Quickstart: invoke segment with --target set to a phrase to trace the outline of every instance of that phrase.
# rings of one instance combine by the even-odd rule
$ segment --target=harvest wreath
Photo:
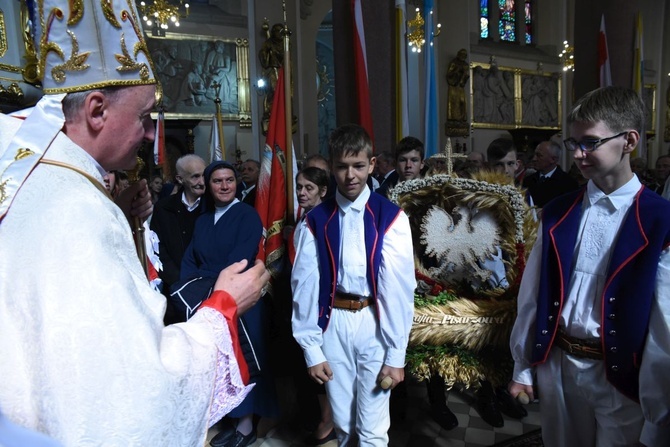
[[[466,387],[477,386],[481,380],[488,380],[495,385],[505,384],[511,376],[512,363],[508,345],[510,332],[516,316],[516,296],[529,251],[535,241],[537,225],[521,191],[509,183],[509,178],[496,173],[481,171],[468,178],[437,174],[401,183],[390,191],[389,198],[402,207],[409,218],[412,229],[417,283],[414,317],[407,356],[409,370],[419,379],[427,379],[437,372],[449,387],[457,383]]]

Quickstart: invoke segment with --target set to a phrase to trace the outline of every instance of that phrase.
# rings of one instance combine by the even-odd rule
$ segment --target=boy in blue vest
[[[571,137],[564,141],[566,149],[573,152],[576,165],[589,181],[586,187],[553,200],[544,207],[537,241],[529,257],[518,297],[518,314],[510,344],[515,362],[514,377],[508,389],[516,397],[522,390],[533,399],[532,368],[536,371],[540,402],[544,446],[670,446],[670,276],[670,204],[641,184],[630,168],[630,154],[638,144],[644,116],[643,105],[635,91],[619,87],[606,87],[592,91],[579,100],[568,117]]]
[[[294,297],[292,326],[294,337],[303,349],[310,377],[318,383],[325,383],[340,447],[345,446],[357,436],[361,446],[384,446],[388,445],[389,411],[389,392],[381,388],[383,378],[391,378],[391,388],[404,380],[405,353],[413,316],[413,294],[416,286],[411,231],[408,218],[400,208],[378,194],[371,192],[365,182],[374,169],[371,140],[363,128],[355,125],[346,125],[334,130],[329,139],[331,171],[336,180],[337,193],[306,215],[308,231],[302,231],[297,242],[296,257],[291,279]]]

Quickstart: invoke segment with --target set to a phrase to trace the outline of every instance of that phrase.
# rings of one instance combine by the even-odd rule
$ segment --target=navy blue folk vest
[[[649,322],[659,257],[662,250],[670,244],[670,203],[643,186],[638,193],[622,224],[608,269],[602,297],[601,332],[600,337],[604,354],[607,379],[621,392],[630,398],[639,401],[639,370]],[[556,198],[543,208],[542,263],[538,300],[535,340],[532,355],[533,365],[546,361],[558,329],[557,325],[568,290],[572,267],[572,259],[581,217],[584,189]]]
[[[332,197],[310,211],[306,217],[308,226],[315,238],[320,265],[319,302],[319,314],[318,325],[324,332],[327,328],[337,285],[337,271],[339,263],[340,231],[339,210],[335,197]],[[377,299],[377,282],[384,236],[387,230],[395,220],[401,211],[399,207],[377,193],[372,192],[365,206],[364,219],[365,226],[364,233],[367,258],[367,279],[373,298]]]

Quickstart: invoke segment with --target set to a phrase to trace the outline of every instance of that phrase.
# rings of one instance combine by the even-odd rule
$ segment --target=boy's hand
[[[521,392],[525,392],[531,402],[534,400],[533,389],[532,385],[525,385],[517,382],[511,381],[508,385],[508,390],[511,396],[516,399]]]
[[[319,384],[323,384],[328,381],[332,380],[333,376],[332,370],[330,368],[328,362],[323,362],[308,368],[308,374],[315,382]]]
[[[392,389],[404,380],[404,368],[397,368],[386,365],[384,365],[381,370],[377,378],[377,382],[380,383],[386,377],[390,377],[392,380],[391,386],[387,389]]]

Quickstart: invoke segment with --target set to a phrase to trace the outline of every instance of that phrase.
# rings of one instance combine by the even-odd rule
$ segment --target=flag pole
[[[283,29],[284,45],[284,58],[283,62],[284,74],[284,89],[285,111],[286,147],[286,172],[287,204],[287,211],[286,222],[292,225],[294,220],[293,185],[293,178],[295,174],[293,171],[293,161],[292,120],[291,97],[291,68],[290,45],[290,31],[287,24],[286,4],[285,0],[282,1],[284,25]]]
[[[214,123],[217,127],[219,141],[215,142],[221,149],[221,158],[224,162],[226,160],[225,147],[223,143],[223,132],[222,123],[221,104],[220,93],[221,85],[215,81],[212,85],[214,87],[216,94],[215,102],[216,110],[216,122]],[[211,154],[211,159],[215,159],[215,154]]]
[[[134,215],[132,223],[132,231],[136,247],[137,254],[146,277],[149,278],[149,270],[145,239],[145,230],[142,219]],[[136,159],[136,165],[134,169],[127,171],[128,177],[130,183],[136,183],[141,180],[140,173],[145,166],[145,162],[141,157],[137,156]]]

